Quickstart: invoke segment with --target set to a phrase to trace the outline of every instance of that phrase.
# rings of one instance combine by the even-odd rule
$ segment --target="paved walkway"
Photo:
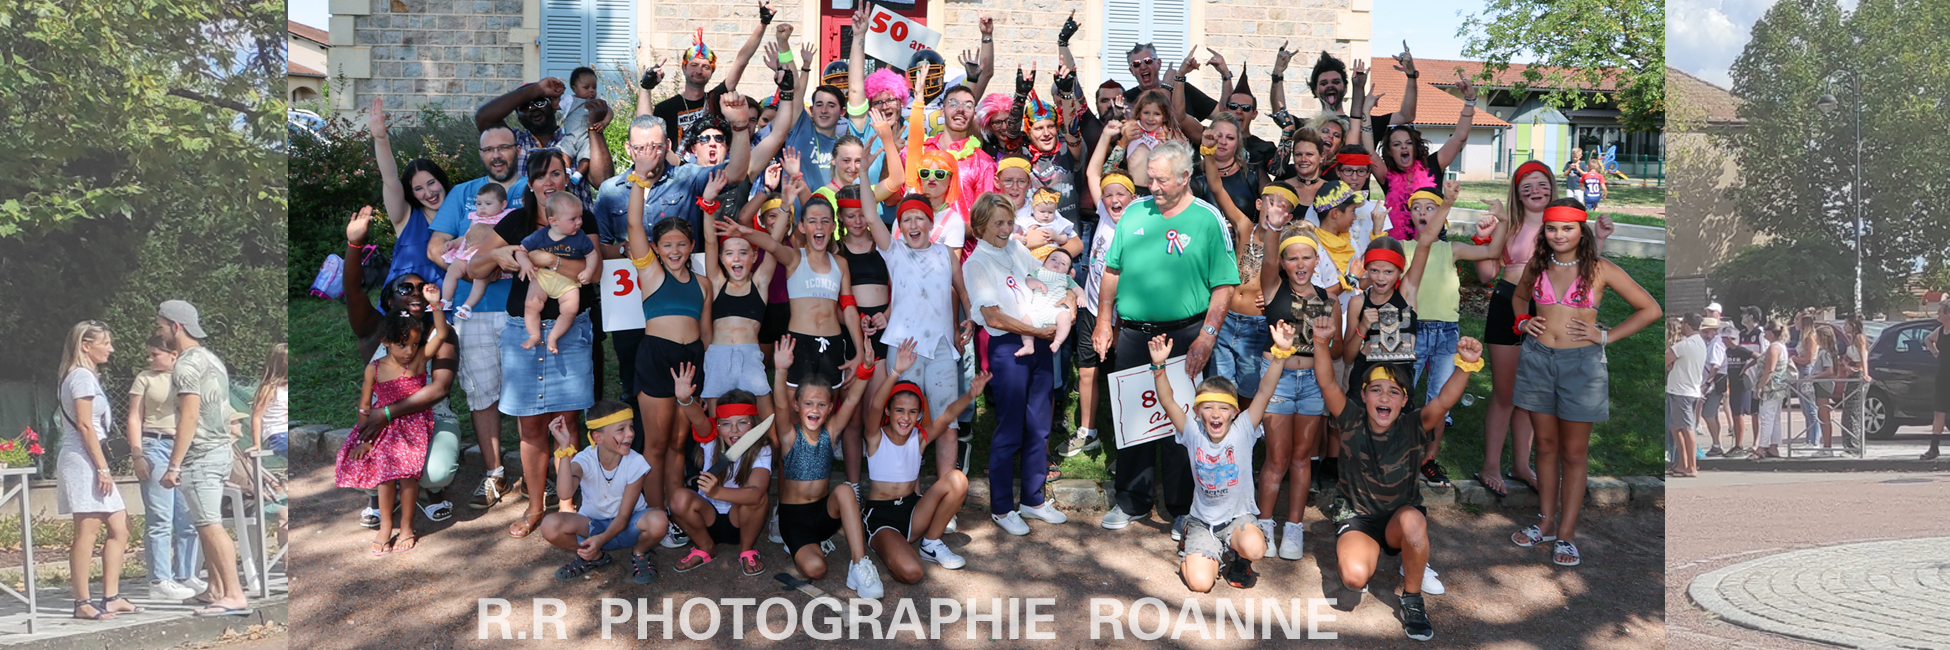
[[[1858,648],[1904,648],[1950,650],[1950,641],[1941,624],[1950,618],[1950,537],[1862,543],[1809,549],[1764,557],[1709,572],[1694,580],[1688,592],[1696,604],[1731,623],[1778,634]]]

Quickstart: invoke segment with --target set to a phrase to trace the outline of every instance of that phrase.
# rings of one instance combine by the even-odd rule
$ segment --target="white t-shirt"
[[[895,348],[908,339],[916,340],[916,354],[932,359],[936,351],[945,347],[950,351],[948,359],[959,358],[954,349],[955,331],[952,271],[955,262],[951,251],[942,244],[930,244],[926,249],[915,249],[906,244],[904,236],[891,240],[888,247],[880,251],[888,271],[892,297],[887,326],[880,341]]]
[[[1264,431],[1261,427],[1251,426],[1243,415],[1234,418],[1224,439],[1216,443],[1209,438],[1194,411],[1186,413],[1188,429],[1177,432],[1177,442],[1186,448],[1192,465],[1195,493],[1190,515],[1210,525],[1221,525],[1241,516],[1258,516],[1252,464],[1255,444]]]
[[[951,203],[940,210],[935,215],[934,228],[931,232],[930,239],[933,243],[942,244],[953,250],[964,249],[967,224]]]
[[[1078,236],[1075,226],[1070,220],[1059,215],[1055,216],[1051,223],[1045,224],[1036,220],[1033,207],[1028,207],[1018,210],[1015,221],[1015,234],[1024,234],[1031,228],[1043,228],[1058,236],[1052,241],[1058,245]]]
[[[1091,248],[1088,252],[1089,268],[1084,285],[1084,296],[1080,305],[1094,315],[1099,313],[1099,303],[1102,280],[1105,273],[1105,258],[1114,238],[1116,230],[1116,223],[1101,201],[1096,204],[1097,214],[1103,216],[1098,221]]]
[[[1674,364],[1668,373],[1666,393],[1683,397],[1702,398],[1703,394],[1701,390],[1706,356],[1705,342],[1697,335],[1691,335],[1674,344],[1671,349],[1675,357]]]
[[[266,437],[276,434],[288,432],[288,386],[277,388],[272,398],[266,405],[262,418],[262,429],[260,435]]]
[[[769,472],[772,468],[772,455],[770,446],[759,447],[755,460],[748,460],[754,469],[765,469]],[[740,469],[740,463],[733,463],[720,484],[725,488],[741,488],[736,479]],[[703,454],[703,466],[708,469],[716,462],[716,444],[704,444],[702,448]],[[705,496],[720,515],[728,514],[732,506],[730,502],[722,501]]]
[[[976,246],[976,250],[964,260],[963,271],[964,286],[970,298],[971,318],[976,324],[986,328],[990,336],[1002,336],[1009,332],[989,326],[982,312],[983,307],[996,306],[1004,314],[1018,320],[1023,320],[1023,308],[1032,295],[1026,283],[1027,279],[1034,276],[1041,263],[1019,241],[1008,240],[1005,247],[998,248],[981,241]]]
[[[651,466],[642,455],[634,451],[627,451],[614,470],[606,470],[601,467],[598,448],[593,446],[582,449],[570,459],[582,469],[582,477],[577,486],[582,495],[582,505],[578,513],[593,519],[613,519],[618,516],[624,491],[627,486],[649,473]],[[650,507],[640,492],[632,513]]]

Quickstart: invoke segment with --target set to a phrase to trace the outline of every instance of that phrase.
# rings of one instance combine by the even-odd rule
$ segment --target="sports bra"
[[[1504,266],[1527,264],[1534,252],[1539,232],[1541,228],[1541,222],[1536,225],[1525,224],[1505,245],[1503,260]]]
[[[863,285],[890,285],[890,276],[885,261],[878,250],[870,248],[866,253],[854,254],[842,243],[839,247],[840,255],[847,259],[852,284],[856,286]]]
[[[767,305],[760,295],[755,285],[749,287],[744,295],[731,295],[725,291],[731,283],[727,282],[725,287],[721,287],[713,302],[713,321],[731,317],[744,318],[759,322],[763,322]]]
[[[1567,292],[1561,297],[1557,294],[1549,278],[1549,272],[1539,274],[1533,288],[1532,301],[1538,305],[1561,305],[1573,308],[1588,309],[1596,307],[1596,297],[1591,295],[1582,277],[1575,279]]]
[[[921,465],[920,432],[918,428],[909,435],[906,443],[894,445],[883,429],[881,433],[882,441],[878,446],[877,452],[867,454],[869,479],[875,483],[903,483],[918,480]]]
[[[788,299],[817,298],[838,301],[840,292],[841,271],[829,256],[829,271],[825,273],[814,273],[808,250],[802,248],[798,250],[801,258],[799,266],[787,277],[786,287]]]
[[[807,444],[799,426],[794,426],[795,443],[785,456],[781,475],[784,480],[801,481],[814,481],[827,480],[831,474],[832,445],[829,433],[823,428],[820,432],[816,444]]]
[[[691,280],[687,282],[678,281],[673,273],[666,272],[664,282],[649,296],[643,300],[644,319],[648,321],[659,317],[676,315],[695,319],[700,317],[702,310],[703,294],[698,288],[696,273],[691,275]]]

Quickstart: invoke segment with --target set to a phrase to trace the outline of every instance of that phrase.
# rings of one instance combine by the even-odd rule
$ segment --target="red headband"
[[[1365,253],[1364,262],[1370,264],[1377,262],[1387,262],[1393,264],[1400,270],[1406,270],[1405,258],[1401,253],[1386,249],[1370,249]]]
[[[932,217],[935,211],[931,204],[925,200],[917,199],[906,199],[900,203],[896,215],[902,214],[911,209],[920,210],[926,215]]]
[[[1512,179],[1513,184],[1519,182],[1523,177],[1532,172],[1544,172],[1548,176],[1550,173],[1550,168],[1546,164],[1536,160],[1532,160],[1520,165]]]
[[[891,389],[889,396],[889,405],[893,397],[905,392],[914,394],[920,403],[920,418],[917,422],[917,426],[923,439],[922,443],[926,444],[927,430],[930,425],[930,412],[925,394],[918,385],[910,381],[898,381]],[[882,427],[891,421],[890,417],[883,416]]]
[[[1545,208],[1543,215],[1543,222],[1577,222],[1581,223],[1587,221],[1587,214],[1585,210],[1579,208],[1567,206],[1554,206]]]
[[[1342,165],[1365,167],[1371,165],[1371,157],[1367,154],[1349,154],[1345,153],[1336,155],[1337,162]]]
[[[850,208],[855,209],[861,208],[861,201],[856,198],[851,199],[847,198],[840,198],[838,201],[838,207],[842,209],[846,209]]]
[[[693,438],[699,443],[709,443],[717,437],[718,433],[715,425],[718,420],[735,416],[750,416],[756,418],[758,411],[756,405],[748,404],[727,403],[718,405],[715,410],[715,415],[711,418],[713,426],[708,433],[701,433],[693,428]]]

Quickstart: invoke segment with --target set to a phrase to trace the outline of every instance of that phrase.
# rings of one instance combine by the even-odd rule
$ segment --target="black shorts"
[[[863,517],[866,534],[869,540],[881,529],[893,529],[904,539],[910,537],[914,507],[920,499],[920,495],[912,495],[892,500],[868,500],[863,503]]]
[[[780,301],[767,304],[759,335],[759,343],[769,345],[774,344],[787,333],[791,317],[791,309],[788,301]]]
[[[1103,364],[1103,359],[1096,351],[1093,340],[1097,317],[1090,310],[1079,308],[1076,313],[1071,340],[1075,346],[1073,356],[1076,368],[1096,368]]]
[[[878,335],[867,336],[868,344],[874,349],[874,359],[888,359],[888,346],[880,341]],[[888,311],[891,305],[882,305],[875,307],[856,307],[861,317],[865,319]]]
[[[741,530],[731,522],[731,513],[718,513],[715,519],[707,528],[707,532],[714,543],[738,545],[742,543],[742,537]]]
[[[1516,320],[1512,302],[1516,287],[1513,283],[1499,279],[1494,288],[1487,307],[1487,312],[1483,342],[1492,345],[1504,345],[1513,346],[1522,344],[1523,336],[1514,330]]]
[[[1375,540],[1385,554],[1391,556],[1398,556],[1402,550],[1389,545],[1386,539],[1386,528],[1397,511],[1359,515],[1342,522],[1337,532],[1337,538],[1350,532],[1360,532]],[[1426,518],[1426,509],[1423,505],[1412,506],[1421,511]]]
[[[645,335],[637,348],[634,382],[638,391],[653,398],[675,398],[675,380],[672,373],[683,364],[689,363],[696,369],[692,381],[694,390],[702,385],[704,374],[704,346],[700,340],[683,345],[654,335]]]
[[[835,388],[841,387],[846,378],[841,376],[839,368],[855,355],[851,338],[846,333],[830,336],[816,336],[793,332],[787,332],[794,342],[793,363],[788,372],[787,383],[796,388],[807,374],[817,373]]]
[[[830,538],[842,528],[842,520],[829,515],[826,500],[803,504],[778,504],[779,532],[789,553],[795,553],[802,547],[809,544],[817,544]]]

